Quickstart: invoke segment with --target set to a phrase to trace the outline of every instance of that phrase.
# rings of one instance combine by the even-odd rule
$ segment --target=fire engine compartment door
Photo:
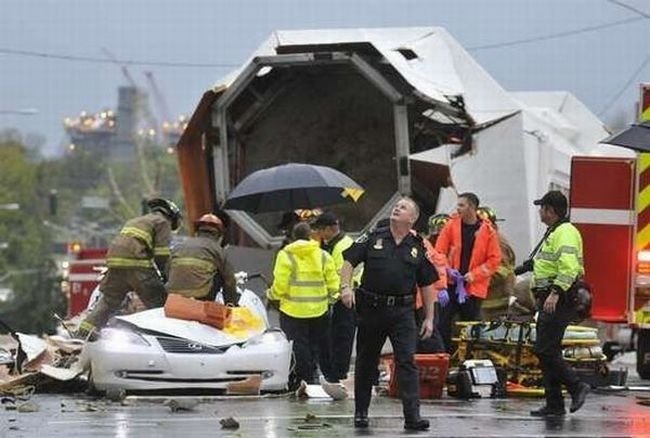
[[[583,241],[583,250],[586,278],[592,287],[593,296],[592,319],[605,322],[627,322],[631,294],[633,290],[633,275],[635,267],[635,189],[636,183],[635,160],[630,158],[573,157],[571,168],[571,187],[570,202],[572,223],[580,230]]]

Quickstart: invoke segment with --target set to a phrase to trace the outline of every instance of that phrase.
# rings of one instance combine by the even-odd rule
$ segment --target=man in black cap
[[[354,310],[347,307],[339,300],[332,307],[329,329],[327,335],[323,337],[324,345],[320,346],[319,364],[326,380],[331,383],[336,383],[347,378],[356,327],[356,319]],[[338,276],[344,263],[343,252],[353,244],[353,240],[342,231],[337,216],[330,211],[326,211],[317,217],[311,227],[316,231],[321,242],[321,248],[332,255]],[[353,276],[353,287],[358,287],[361,277],[361,269]]]
[[[534,351],[539,360],[543,375],[546,403],[542,408],[532,411],[530,415],[544,417],[565,415],[565,408],[562,393],[562,385],[566,386],[571,398],[570,412],[574,412],[581,408],[590,389],[589,385],[580,381],[576,373],[563,359],[561,342],[573,312],[572,306],[567,297],[568,292],[576,280],[584,275],[581,235],[575,226],[570,223],[567,214],[567,199],[560,191],[549,191],[540,199],[534,201],[534,205],[540,206],[539,213],[541,221],[548,226],[541,243],[533,254],[533,273],[531,285],[537,303],[538,313]]]

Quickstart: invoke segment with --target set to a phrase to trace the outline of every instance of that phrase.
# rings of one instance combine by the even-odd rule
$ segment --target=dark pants
[[[293,351],[295,363],[294,371],[290,379],[289,386],[291,390],[296,389],[302,379],[309,384],[317,383],[316,370],[318,349],[312,347],[320,345],[327,329],[328,315],[327,313],[321,316],[312,318],[296,318],[280,312],[280,325],[289,340],[293,341]]]
[[[322,373],[328,381],[333,382],[346,379],[349,371],[351,357],[356,327],[356,315],[354,309],[347,308],[341,301],[337,301],[332,307],[327,335],[323,337],[319,353],[319,363]]]
[[[546,313],[543,309],[543,304],[547,294],[541,293],[537,302],[539,313],[536,325],[536,339],[534,347],[534,352],[538,358],[543,375],[546,402],[546,406],[553,409],[564,409],[564,401],[561,390],[563,383],[572,395],[579,387],[580,380],[575,372],[563,359],[561,343],[566,329],[569,324],[569,313],[564,296],[561,296],[553,314]]]
[[[445,353],[446,351],[445,346],[439,331],[436,327],[436,322],[434,319],[434,329],[432,335],[426,339],[422,339],[418,336],[416,351],[418,353],[426,354],[439,353]],[[417,326],[419,332],[426,315],[424,307],[415,310],[416,327]],[[435,314],[438,315],[440,311],[440,307],[437,303]]]
[[[414,311],[412,305],[390,307],[369,305],[357,292],[356,305],[358,315],[357,352],[355,367],[355,412],[360,413],[367,413],[371,397],[372,388],[377,375],[377,369],[382,347],[387,337],[392,345],[395,358],[397,378],[399,383],[399,394],[402,401],[405,421],[414,421],[419,419],[419,376],[414,360],[417,336]]]
[[[482,299],[472,296],[467,298],[463,304],[457,303],[457,296],[454,289],[450,287],[449,293],[450,302],[445,306],[441,307],[437,326],[445,346],[446,350],[449,354],[453,354],[454,350],[452,346],[452,339],[454,319],[458,314],[458,321],[480,321]]]
[[[98,328],[104,327],[111,315],[119,310],[128,292],[135,291],[144,304],[148,308],[160,307],[164,305],[167,297],[167,292],[161,279],[154,269],[138,268],[109,268],[101,283],[102,296],[85,320]]]

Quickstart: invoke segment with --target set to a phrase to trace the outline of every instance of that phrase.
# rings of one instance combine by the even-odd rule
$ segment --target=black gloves
[[[534,261],[531,259],[527,259],[520,265],[516,267],[515,267],[514,271],[515,275],[520,275],[533,270],[534,265]]]

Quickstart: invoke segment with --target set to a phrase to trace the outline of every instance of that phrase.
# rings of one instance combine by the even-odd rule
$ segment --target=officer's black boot
[[[404,429],[409,430],[421,431],[428,430],[430,426],[429,421],[420,417],[419,410],[419,400],[414,400],[410,401],[403,401],[403,408],[405,421],[404,424]]]
[[[354,417],[354,427],[357,428],[368,428],[369,426],[369,422],[368,418],[367,411],[363,411],[359,410],[361,411],[356,411]]]
[[[571,413],[575,412],[580,409],[583,405],[588,394],[591,388],[589,384],[582,382],[580,382],[575,389],[571,392],[572,402],[569,409]]]
[[[544,406],[538,409],[530,411],[530,415],[536,417],[562,416],[566,414],[563,397],[561,392],[561,388],[555,387],[546,387],[545,390],[546,402]]]

